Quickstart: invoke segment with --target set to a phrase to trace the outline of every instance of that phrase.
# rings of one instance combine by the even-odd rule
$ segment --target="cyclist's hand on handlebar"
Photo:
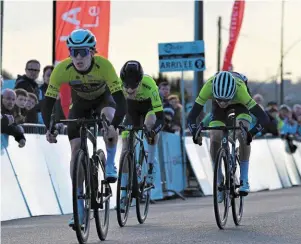
[[[196,139],[194,135],[193,138],[193,142],[196,144],[201,146],[202,144],[202,137],[200,133],[197,137]]]
[[[46,133],[46,138],[49,143],[57,143],[57,139],[56,138],[58,134],[58,132],[56,129],[52,134],[48,129]]]

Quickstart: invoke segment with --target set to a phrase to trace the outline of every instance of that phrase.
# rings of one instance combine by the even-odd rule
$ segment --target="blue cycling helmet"
[[[70,34],[67,39],[67,44],[68,48],[69,48],[88,47],[94,49],[97,41],[96,38],[92,32],[86,29],[77,29],[73,31]]]

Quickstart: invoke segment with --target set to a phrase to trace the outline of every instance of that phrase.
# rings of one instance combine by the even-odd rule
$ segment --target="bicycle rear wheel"
[[[221,147],[218,151],[215,162],[214,169],[214,186],[213,190],[214,210],[216,222],[217,224],[220,229],[224,229],[225,226],[227,221],[229,209],[229,191],[230,187],[229,176],[229,169],[227,155],[225,149]]]
[[[146,183],[146,179],[148,171],[146,161],[144,165],[141,161],[140,165],[142,165],[140,177],[136,176],[140,173],[136,170],[134,173],[134,179],[137,183],[138,193],[136,199],[136,210],[137,218],[139,223],[142,224],[144,223],[147,217],[149,208],[151,193],[152,186]],[[142,157],[142,161],[145,158],[140,156],[140,160]],[[141,178],[140,182],[138,182],[138,178]],[[144,170],[143,166],[147,167]]]
[[[73,198],[73,206],[74,224],[73,228],[76,232],[77,238],[80,244],[85,244],[87,241],[89,236],[90,224],[91,195],[90,172],[88,166],[88,161],[89,159],[87,154],[81,149],[80,149],[77,155],[76,159],[74,163],[72,184]],[[81,201],[83,199],[83,212],[78,208],[82,208]],[[79,187],[83,189],[83,193],[78,191]]]
[[[237,160],[236,168],[234,174],[233,181],[234,179],[233,186],[234,190],[231,201],[232,209],[232,214],[235,225],[240,225],[242,219],[244,207],[244,197],[239,194],[238,189],[240,186],[240,180],[239,182],[240,176],[240,167],[237,167],[238,166],[240,166],[239,159],[240,158],[236,157],[236,162]]]
[[[106,160],[104,152],[102,150],[98,150],[96,154],[98,159],[95,163],[98,169],[98,179],[95,183],[98,188],[95,192],[96,196],[95,197],[97,206],[94,209],[94,214],[96,226],[97,233],[100,240],[104,241],[106,239],[108,231],[109,224],[110,204],[111,191],[110,186],[105,180],[105,168]]]
[[[125,226],[126,223],[128,218],[129,211],[131,204],[132,195],[133,163],[133,157],[131,153],[126,152],[122,155],[121,156],[118,176],[117,189],[117,197],[116,202],[117,218],[119,226],[121,227]]]

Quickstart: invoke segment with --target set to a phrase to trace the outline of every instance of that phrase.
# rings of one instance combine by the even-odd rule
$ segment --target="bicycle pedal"
[[[117,178],[111,177],[107,177],[106,180],[107,183],[115,183],[117,180]]]

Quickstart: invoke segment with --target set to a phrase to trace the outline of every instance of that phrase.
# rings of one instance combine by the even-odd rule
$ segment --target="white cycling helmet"
[[[67,39],[67,44],[68,48],[87,47],[91,48],[95,48],[96,44],[96,38],[92,32],[86,29],[77,29],[71,32],[71,33]]]
[[[212,84],[212,89],[214,98],[218,99],[222,99],[229,100],[233,98],[235,94],[236,90],[236,82],[234,78],[230,72],[224,71],[220,71],[215,77]]]

